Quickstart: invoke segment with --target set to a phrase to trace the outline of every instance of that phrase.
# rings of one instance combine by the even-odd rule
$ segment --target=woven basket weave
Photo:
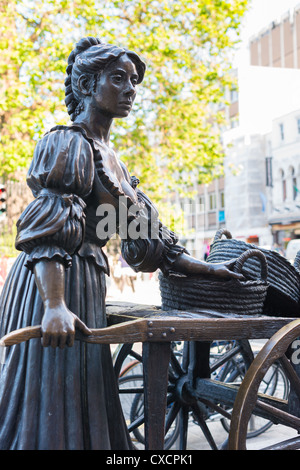
[[[213,242],[210,248],[210,253],[206,261],[211,263],[224,262],[238,257],[244,252],[250,249],[254,249],[258,250],[264,254],[266,258],[268,266],[268,275],[267,280],[269,284],[268,295],[265,307],[265,314],[277,316],[299,316],[300,294],[300,278],[299,267],[300,255],[296,258],[294,266],[283,256],[275,251],[264,249],[242,241],[233,239],[230,233],[225,229],[221,229],[216,234]],[[256,259],[253,258],[243,266],[242,272],[247,278],[254,279],[258,274],[260,267]],[[221,238],[225,235],[226,239]]]
[[[244,264],[249,259],[255,257],[261,268],[261,272],[258,279],[241,281],[236,279],[225,279],[210,275],[185,276],[174,273],[166,277],[161,273],[159,277],[162,306],[164,310],[176,309],[183,310],[196,310],[207,309],[216,311],[224,314],[255,315],[263,314],[268,285],[267,280],[267,264],[265,256],[259,250],[249,250],[241,255],[237,261],[234,268],[234,272],[241,272]]]
[[[300,272],[300,252],[299,250],[295,258],[294,263],[294,267],[299,274]]]

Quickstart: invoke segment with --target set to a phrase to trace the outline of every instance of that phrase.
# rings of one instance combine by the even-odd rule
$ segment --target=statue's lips
[[[119,106],[128,108],[129,110],[132,106],[132,103],[127,101],[125,102],[121,102],[120,101]]]

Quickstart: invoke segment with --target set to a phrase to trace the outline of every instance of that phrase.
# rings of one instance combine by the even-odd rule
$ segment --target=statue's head
[[[83,108],[83,103],[86,95],[82,92],[82,83],[85,82],[91,89],[95,89],[102,72],[111,64],[125,55],[131,60],[135,67],[137,74],[136,84],[141,83],[144,77],[145,69],[145,64],[136,53],[114,45],[102,43],[99,38],[88,37],[80,40],[76,45],[74,49],[69,56],[68,60],[67,75],[65,82],[65,101],[69,115],[72,121],[78,116]]]

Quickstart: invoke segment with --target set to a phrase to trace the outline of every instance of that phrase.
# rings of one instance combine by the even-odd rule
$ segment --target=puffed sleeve
[[[182,253],[188,253],[186,249],[178,243],[178,236],[159,221],[159,214],[157,209],[148,197],[141,191],[137,189],[137,194],[140,206],[143,208],[139,210],[137,218],[131,221],[127,231],[127,236],[121,239],[121,244],[122,256],[131,267],[136,271],[149,272],[153,272],[160,268],[166,276],[172,270],[172,266],[178,256]],[[133,229],[138,226],[137,230]]]
[[[16,248],[28,254],[27,268],[33,269],[34,263],[41,259],[58,259],[68,268],[72,262],[72,254],[80,247],[83,240],[85,225],[85,204],[84,200],[90,193],[92,189],[94,176],[94,167],[92,147],[82,133],[67,127],[62,127],[49,132],[37,144],[27,178],[27,184],[31,189],[35,198],[24,211],[17,223]]]

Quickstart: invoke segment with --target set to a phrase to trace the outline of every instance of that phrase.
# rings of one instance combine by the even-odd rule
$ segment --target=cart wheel
[[[279,330],[270,340],[269,339],[256,357],[248,370],[237,394],[233,409],[229,437],[228,450],[246,450],[247,429],[248,423],[252,413],[269,419],[276,424],[282,424],[296,430],[295,434],[300,433],[300,379],[296,371],[297,365],[300,361],[298,357],[297,350],[292,350],[295,346],[299,348],[299,344],[295,340],[300,337],[300,320],[295,320]],[[260,394],[259,389],[261,383],[265,375],[276,361],[280,361],[283,370],[290,383],[290,391],[288,400],[279,400],[274,397]],[[296,449],[300,448],[300,436],[269,446],[267,450],[277,450]]]
[[[250,366],[249,359],[255,359],[251,355],[247,362],[246,349],[247,341],[241,342],[244,346],[241,354],[236,355],[221,368],[221,370],[216,370],[217,374],[212,374],[212,378],[221,382],[233,384],[239,386],[243,380],[247,370]],[[259,391],[262,393],[284,399],[288,399],[289,387],[289,383],[278,360],[269,370],[263,379]],[[273,422],[252,414],[249,422],[247,436],[248,439],[262,434],[272,426]],[[219,355],[224,357],[224,354],[235,346],[235,341],[229,342],[216,342],[222,345],[218,347],[217,354],[215,354],[215,348],[211,347],[212,368]],[[224,429],[229,433],[231,420],[223,417],[221,423]],[[225,406],[226,411],[232,413],[232,406]]]
[[[172,343],[171,360],[169,368],[165,439],[165,450],[170,448],[176,440],[180,450],[186,450],[189,420],[189,416],[198,425],[210,446],[213,450],[217,450],[217,446],[205,421],[222,411],[224,417],[229,415],[224,408],[216,406],[213,400],[209,402],[200,398],[195,399],[193,390],[186,389],[185,385],[191,382],[193,377],[209,377],[209,373],[218,381],[226,381],[234,371],[248,368],[253,359],[253,354],[248,340],[225,342],[220,345],[195,343]],[[120,398],[126,422],[134,444],[140,447],[144,442],[143,376],[142,357],[132,349],[132,345],[119,345],[114,358],[115,372],[118,378]]]

